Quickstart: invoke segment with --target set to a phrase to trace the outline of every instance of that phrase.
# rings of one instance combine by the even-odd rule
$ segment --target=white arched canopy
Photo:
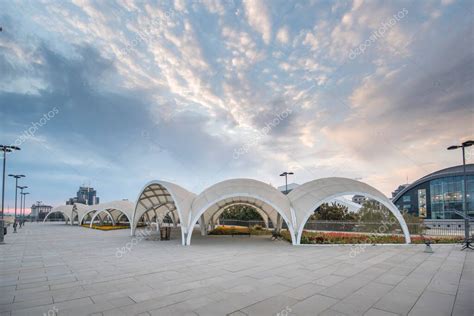
[[[135,231],[140,218],[145,214],[151,211],[158,217],[158,214],[165,214],[171,211],[177,214],[180,225],[182,237],[182,244],[185,245],[185,242],[188,230],[187,230],[191,215],[191,204],[196,195],[177,185],[166,181],[151,181],[145,185],[143,189],[140,192],[133,212],[131,228],[131,236],[135,235]]]
[[[335,198],[346,195],[363,195],[379,202],[389,209],[399,222],[405,237],[406,244],[411,242],[409,231],[404,219],[396,206],[382,193],[373,187],[362,182],[351,179],[333,177],[314,180],[299,186],[289,193],[288,197],[291,202],[293,212],[295,216],[296,238],[297,244],[300,244],[303,231],[305,224],[309,218],[321,204],[329,202]]]
[[[98,209],[93,206],[95,205],[91,205],[90,208],[83,213],[81,217],[79,217],[79,226],[83,225],[83,223],[88,217],[88,216],[92,219],[93,216],[95,212],[97,212]]]
[[[213,226],[217,223],[221,215],[229,208],[235,205],[242,205],[252,207],[260,216],[264,222],[265,223],[265,227],[268,228],[269,226],[269,217],[265,211],[264,211],[259,207],[254,204],[244,203],[245,202],[240,202],[238,203],[233,203],[229,205],[227,205],[223,207],[211,216],[208,223],[206,224],[210,224]],[[270,219],[275,227],[277,219],[276,213],[274,217]]]
[[[127,200],[120,200],[96,205],[95,207],[97,210],[93,215],[91,220],[90,227],[92,227],[95,220],[98,216],[100,218],[101,215],[107,215],[111,219],[113,226],[117,222],[120,216],[125,215],[131,225],[134,208],[134,204]]]
[[[216,184],[210,187],[197,196],[192,203],[191,210],[192,217],[188,227],[188,234],[186,240],[186,246],[191,244],[192,230],[200,218],[206,222],[217,212],[224,207],[235,204],[244,203],[256,206],[263,211],[270,217],[280,215],[286,222],[292,238],[293,243],[295,243],[295,238],[290,203],[287,197],[275,188],[265,183],[251,179],[231,179]]]
[[[90,206],[80,203],[75,203],[74,206],[74,210],[77,214],[78,219],[78,223],[79,227],[81,225],[84,218],[88,212],[90,212],[91,207],[93,207],[94,206]]]
[[[69,222],[67,221],[72,221],[72,213],[73,205],[62,205],[54,208],[49,212],[48,212],[43,220],[43,222],[46,222],[47,219],[51,214],[56,213],[60,213],[64,216],[66,224]]]
[[[80,226],[87,216],[91,215],[91,224],[97,218],[102,220],[108,215],[114,224],[121,216],[126,216],[130,224],[131,236],[135,235],[136,228],[142,218],[149,223],[154,219],[158,224],[168,214],[175,224],[180,223],[182,245],[190,245],[194,227],[199,222],[204,234],[208,226],[213,224],[224,210],[233,205],[243,204],[254,207],[267,223],[270,219],[276,229],[281,228],[282,220],[286,221],[293,245],[299,244],[307,220],[321,204],[330,202],[343,196],[359,194],[375,200],[386,206],[399,222],[404,234],[407,243],[411,242],[408,228],[402,216],[396,206],[381,192],[369,185],[358,181],[346,178],[325,178],[308,182],[292,190],[289,194],[285,195],[273,187],[263,182],[251,179],[233,179],[220,182],[208,188],[197,196],[176,184],[164,181],[152,181],[146,184],[139,193],[136,204],[124,200],[89,206],[80,203],[56,207],[45,217],[44,222],[52,212],[61,212],[71,223],[77,215]]]

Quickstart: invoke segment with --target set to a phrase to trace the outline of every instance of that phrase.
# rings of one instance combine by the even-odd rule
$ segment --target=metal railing
[[[390,234],[401,234],[402,230],[398,222],[393,223],[375,222],[360,222],[338,221],[308,221],[303,229],[311,231],[324,231],[347,232],[371,233]],[[421,223],[407,223],[410,234],[418,235],[441,236],[464,236],[464,221],[454,220],[443,221],[437,220],[435,221],[425,221]],[[470,227],[471,235],[474,235],[474,223],[470,222]]]
[[[398,222],[369,222],[347,221],[314,221],[310,220],[305,225],[304,229],[310,231],[343,232],[366,233],[389,234],[403,234],[402,230]],[[464,220],[426,220],[421,223],[407,223],[410,234],[416,235],[439,236],[464,236]],[[265,221],[250,221],[227,219],[220,219],[219,225],[251,227],[257,225],[265,228]],[[471,235],[474,235],[474,221],[470,221],[470,229]],[[274,228],[273,224],[269,220],[269,228],[272,229]],[[283,222],[283,229],[287,228],[286,222]]]

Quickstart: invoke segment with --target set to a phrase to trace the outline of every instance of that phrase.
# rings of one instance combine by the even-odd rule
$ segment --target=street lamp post
[[[462,149],[463,171],[463,208],[465,227],[465,238],[464,245],[461,250],[468,248],[473,249],[470,244],[471,244],[470,235],[470,229],[469,216],[467,208],[467,186],[466,165],[465,152],[465,148],[474,145],[474,140],[464,141],[461,145],[454,145],[447,148],[449,150],[454,150],[460,148]]]
[[[0,145],[0,151],[3,151],[3,165],[2,186],[2,196],[1,209],[0,230],[0,243],[4,243],[4,206],[5,186],[6,164],[6,153],[8,152],[12,152],[16,150],[20,150],[20,148],[16,146]]]
[[[30,194],[29,192],[26,192],[22,193],[23,197],[23,226],[26,221],[24,220],[26,211],[26,195]]]
[[[285,172],[287,171],[283,172],[284,173],[280,174],[280,176],[284,176],[285,178],[285,194],[288,194],[288,183],[287,179],[288,175],[292,175],[295,173],[291,172]]]
[[[18,183],[18,179],[26,176],[22,175],[17,175],[9,174],[9,176],[15,178],[15,205],[14,222],[14,229],[13,233],[16,233],[16,228],[17,222],[16,224],[17,218],[17,199]]]
[[[288,175],[292,175],[295,173],[291,172],[286,172],[286,171],[282,173],[281,172],[280,176],[284,176],[285,178],[285,193],[283,194],[288,194],[288,180],[287,182]],[[281,216],[279,213],[277,216],[276,232],[279,233],[280,233],[281,228],[283,223],[282,220]]]
[[[29,187],[27,186],[18,186],[18,190],[19,189],[21,190],[20,195],[20,217],[22,220],[24,216],[23,213],[23,207],[24,209],[23,200],[23,190]],[[21,225],[20,223],[20,227],[21,229]],[[20,222],[21,224],[21,221]]]

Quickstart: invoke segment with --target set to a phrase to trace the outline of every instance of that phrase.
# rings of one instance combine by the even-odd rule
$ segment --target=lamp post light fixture
[[[23,207],[24,209],[23,200],[23,190],[29,187],[27,186],[18,186],[18,190],[19,189],[21,190],[20,195],[20,209],[19,216],[22,220],[23,218]],[[21,229],[21,226],[20,227]]]
[[[461,148],[462,149],[463,171],[463,208],[465,227],[465,238],[464,245],[461,250],[468,248],[473,249],[470,244],[471,244],[470,235],[470,229],[469,216],[467,208],[467,182],[466,169],[465,148],[467,147],[474,146],[474,140],[464,141],[461,145],[453,145],[448,147],[447,150],[453,150]]]
[[[285,178],[285,194],[288,194],[288,183],[287,179],[288,175],[294,175],[294,173],[292,172],[285,172],[287,171],[283,172],[284,173],[280,174],[280,176],[284,176]]]
[[[20,150],[20,148],[16,146],[0,145],[0,149],[3,153],[3,164],[2,185],[2,197],[1,208],[0,229],[0,243],[4,243],[4,208],[5,186],[6,164],[7,151],[8,152],[12,152],[16,150]]]
[[[17,223],[16,225],[17,217],[17,198],[18,192],[17,194],[18,188],[18,179],[26,176],[22,175],[19,175],[9,174],[8,176],[15,178],[15,205],[14,222],[14,229],[13,233],[16,233],[16,229]]]

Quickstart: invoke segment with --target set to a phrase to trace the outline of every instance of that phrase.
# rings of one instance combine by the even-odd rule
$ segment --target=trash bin
[[[167,226],[165,227],[160,227],[160,239],[163,240],[170,240],[170,235],[171,227]]]

